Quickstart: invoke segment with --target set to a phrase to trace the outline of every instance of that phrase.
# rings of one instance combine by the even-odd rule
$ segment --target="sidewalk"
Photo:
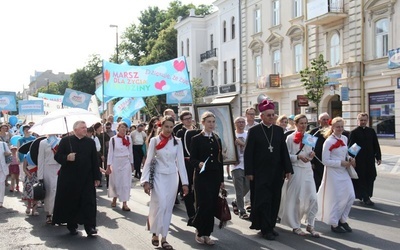
[[[400,147],[398,146],[381,145],[380,144],[381,152],[382,154],[389,155],[396,155],[400,156]]]

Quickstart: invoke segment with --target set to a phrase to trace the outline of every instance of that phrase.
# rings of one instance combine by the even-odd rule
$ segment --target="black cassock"
[[[320,161],[322,161],[322,150],[325,139],[323,135],[324,128],[320,127],[316,127],[308,133],[310,134],[317,137],[318,139],[314,148],[315,156],[311,161],[313,168],[314,179],[316,187],[317,192],[318,191],[321,184],[322,179],[324,171],[324,164]]]
[[[361,147],[361,149],[356,157],[356,167],[355,169],[360,179],[353,179],[354,186],[356,198],[360,199],[364,199],[368,200],[373,194],[373,187],[377,174],[375,160],[381,160],[381,152],[379,144],[375,130],[371,128],[367,127],[363,128],[359,126],[352,131],[351,130],[348,146],[351,146],[355,143]]]
[[[96,196],[94,181],[101,179],[101,174],[99,168],[97,152],[94,140],[87,137],[80,139],[73,135],[61,139],[57,152],[54,157],[57,162],[61,164],[58,180],[54,208],[52,224],[69,223],[74,223],[87,225],[92,227],[96,227],[96,215],[97,211]],[[67,155],[72,152],[76,153],[74,162],[67,161]]]
[[[261,123],[249,129],[246,144],[244,156],[245,175],[253,175],[254,179],[251,183],[251,213],[250,218],[252,222],[251,229],[261,230],[262,234],[271,233],[275,226],[280,204],[281,192],[285,173],[293,173],[292,165],[290,160],[283,129],[279,126],[273,125],[269,128]],[[269,145],[268,139],[272,143]],[[273,147],[271,153],[270,146]]]

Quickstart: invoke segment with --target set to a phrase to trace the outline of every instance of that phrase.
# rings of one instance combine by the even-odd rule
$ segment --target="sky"
[[[171,1],[167,0],[47,0],[20,0],[18,1],[6,1],[1,4],[0,25],[0,72],[1,78],[0,91],[11,91],[20,92],[29,85],[30,77],[34,75],[35,71],[42,71],[51,70],[56,74],[60,72],[70,74],[85,66],[93,54],[99,54],[102,59],[108,60],[115,51],[116,43],[116,28],[111,28],[110,25],[118,25],[118,31],[119,37],[132,23],[137,23],[141,12],[152,6],[157,6],[161,9],[167,9]],[[180,0],[184,4],[192,3],[196,6],[202,4],[211,4],[216,0]]]

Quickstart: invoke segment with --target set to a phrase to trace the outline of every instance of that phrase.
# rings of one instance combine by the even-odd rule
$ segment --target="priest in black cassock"
[[[87,130],[86,124],[82,121],[78,121],[73,125],[74,135],[65,137],[61,139],[58,149],[54,157],[57,162],[61,164],[58,180],[54,209],[53,224],[67,223],[67,228],[73,236],[77,234],[78,224],[83,224],[87,235],[90,236],[97,234],[96,225],[96,215],[97,211],[96,196],[96,188],[100,183],[101,175],[98,162],[97,152],[94,140],[86,136]]]
[[[361,149],[355,158],[356,160],[356,167],[355,169],[358,175],[359,179],[352,179],[355,191],[356,198],[362,200],[365,205],[372,206],[375,204],[370,199],[373,194],[373,190],[374,182],[376,178],[377,174],[375,162],[379,165],[381,164],[381,152],[380,147],[375,130],[367,126],[368,121],[368,117],[369,117],[367,113],[360,113],[357,117],[358,123],[358,127],[351,131],[349,140],[347,145],[350,147],[355,143],[362,148]]]
[[[318,192],[322,179],[324,171],[324,164],[320,161],[322,161],[322,153],[323,145],[325,141],[324,134],[325,129],[329,128],[330,124],[329,126],[330,115],[326,112],[319,115],[318,119],[320,126],[313,129],[309,132],[308,133],[318,138],[318,139],[314,148],[315,156],[311,161],[314,175],[314,179],[316,187],[316,191]]]
[[[291,175],[293,171],[286,144],[283,130],[280,126],[274,125],[274,104],[266,99],[258,105],[260,113],[261,123],[249,129],[246,144],[244,155],[244,160],[245,174],[251,182],[250,193],[251,191],[251,210],[250,219],[252,223],[250,227],[252,229],[261,230],[262,235],[268,240],[274,240],[279,234],[274,229],[279,209],[281,197],[281,190],[285,178],[290,179]]]

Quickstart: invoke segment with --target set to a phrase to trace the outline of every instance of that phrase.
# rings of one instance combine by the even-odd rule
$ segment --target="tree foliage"
[[[207,87],[204,87],[202,84],[202,79],[200,78],[193,78],[191,82],[192,86],[193,96],[193,104],[197,104],[202,102],[201,99],[202,98],[205,96],[207,89]]]
[[[93,95],[95,91],[95,82],[94,78],[102,72],[102,61],[99,55],[95,54],[96,55],[91,55],[91,56],[88,61],[86,66],[81,69],[79,69],[74,73],[71,76],[71,87],[75,90],[87,93]]]
[[[317,110],[317,115],[318,117],[319,105],[321,100],[324,94],[325,87],[328,82],[329,78],[327,77],[326,73],[328,69],[327,65],[327,61],[325,61],[323,56],[321,53],[318,58],[313,59],[311,62],[311,67],[306,67],[304,70],[300,71],[301,81],[303,85],[307,92],[306,95],[309,100],[316,104]]]

